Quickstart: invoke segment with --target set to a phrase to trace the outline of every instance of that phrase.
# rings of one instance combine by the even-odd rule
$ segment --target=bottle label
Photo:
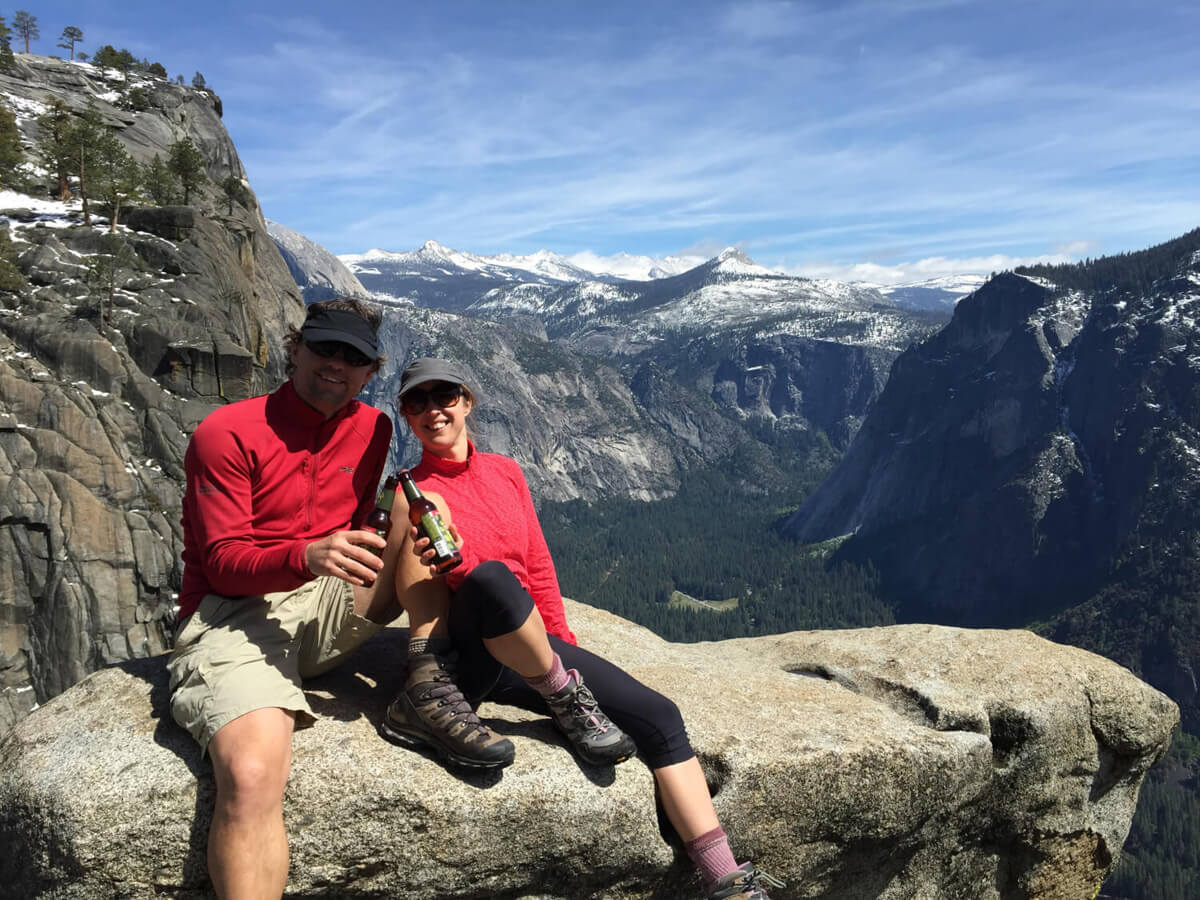
[[[422,529],[429,538],[438,559],[443,558],[454,553],[457,548],[452,536],[438,513],[434,512],[422,514],[421,519]]]

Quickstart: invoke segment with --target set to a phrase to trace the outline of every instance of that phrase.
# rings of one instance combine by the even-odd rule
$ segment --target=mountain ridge
[[[841,558],[873,561],[892,587],[899,618],[993,627],[1042,621],[1055,634],[1111,654],[1175,696],[1189,731],[1200,727],[1195,675],[1200,666],[1200,639],[1194,615],[1200,588],[1188,562],[1200,527],[1200,420],[1200,239],[1200,229],[1148,250],[1071,266],[1033,267],[997,276],[959,304],[950,325],[897,358],[890,377],[842,461],[783,527],[805,543],[849,535],[838,550]],[[1136,589],[1138,572],[1164,587],[1158,596]],[[1071,610],[1087,606],[1098,616],[1090,626]],[[1136,614],[1126,605],[1132,601],[1149,605]],[[1127,594],[1124,603],[1111,589],[1119,584]]]

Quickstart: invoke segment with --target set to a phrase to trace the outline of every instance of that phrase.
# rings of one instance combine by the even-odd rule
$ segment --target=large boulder
[[[1117,860],[1147,768],[1164,753],[1179,715],[1174,703],[1111,661],[1020,631],[968,630],[921,625],[784,635],[689,645],[671,644],[606,612],[567,602],[580,641],[679,701],[734,850],[788,882],[776,898],[1089,898]],[[288,897],[534,897],[673,898],[699,896],[688,864],[656,808],[651,773],[637,761],[606,770],[578,764],[545,718],[487,703],[480,714],[517,744],[517,762],[500,774],[459,773],[379,739],[375,727],[399,682],[406,631],[389,628],[339,670],[310,684],[309,698],[323,720],[294,738],[294,763],[284,807],[293,852]],[[191,740],[169,719],[164,661],[162,657],[124,663],[95,673],[22,721],[0,749],[0,895],[16,898],[207,897],[204,850],[213,799],[212,771]]]

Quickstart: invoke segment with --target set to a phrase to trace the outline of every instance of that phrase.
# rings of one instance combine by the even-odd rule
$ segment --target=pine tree
[[[206,162],[202,153],[190,139],[185,137],[170,145],[167,165],[178,179],[184,193],[183,205],[190,205],[191,194],[208,181],[205,169]]]
[[[72,199],[69,180],[69,176],[72,171],[70,134],[72,129],[71,115],[64,102],[58,97],[49,100],[49,109],[37,118],[39,133],[38,149],[42,164],[57,178],[57,195],[60,200],[66,201]]]
[[[174,175],[163,161],[160,155],[156,153],[152,161],[142,168],[142,182],[145,191],[156,206],[168,206],[175,202],[175,194],[176,180]]]
[[[66,26],[63,31],[57,46],[64,49],[68,49],[70,53],[70,59],[75,60],[75,55],[74,48],[75,44],[83,39],[83,34],[82,30],[74,26]]]
[[[92,60],[93,64],[100,67],[117,69],[121,74],[123,79],[127,82],[130,71],[138,61],[129,50],[124,48],[117,50],[110,45],[105,44],[97,51]]]
[[[206,88],[206,81],[203,75],[198,71],[196,71],[192,80],[192,86],[198,89],[202,89]]]
[[[15,66],[15,61],[11,46],[12,31],[6,23],[4,17],[0,16],[0,71],[8,72],[12,72]]]
[[[230,174],[221,181],[221,186],[228,204],[228,214],[232,215],[234,202],[249,207],[250,193],[245,183],[240,177]]]
[[[117,52],[115,48],[108,44],[104,44],[97,50],[92,59],[93,64],[99,67],[112,67],[116,66]]]
[[[107,302],[101,299],[100,310],[101,325],[111,322],[115,291],[126,280],[122,278],[122,270],[137,266],[137,256],[118,234],[106,234],[103,238],[101,252],[88,256],[85,261],[88,268],[87,282],[90,286],[98,288],[106,294]]]
[[[21,186],[24,180],[19,167],[22,161],[22,153],[20,136],[14,114],[5,106],[0,103],[0,186],[15,188]]]
[[[137,200],[141,194],[143,183],[141,169],[112,132],[104,132],[97,145],[93,173],[93,191],[95,196],[105,202],[110,208],[110,233],[115,232],[122,204]]]
[[[94,166],[98,164],[101,144],[108,132],[93,101],[89,99],[87,107],[69,129],[68,140],[70,147],[70,170],[78,176],[84,225],[90,225],[89,191],[92,186],[90,182]]]
[[[0,229],[0,291],[16,292],[27,283],[24,275],[17,266],[15,249],[12,244],[7,226]]]
[[[135,85],[128,90],[124,97],[123,105],[128,108],[135,111],[144,111],[149,108],[149,98],[143,87],[139,85]]]
[[[40,39],[40,33],[37,24],[37,18],[24,10],[16,10],[13,21],[13,28],[24,40],[26,54],[30,53],[30,39]]]

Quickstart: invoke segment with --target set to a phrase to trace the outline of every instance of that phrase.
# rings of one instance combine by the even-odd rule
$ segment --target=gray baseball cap
[[[438,381],[469,386],[469,376],[465,368],[456,363],[434,358],[418,358],[409,364],[402,373],[398,397],[402,398],[410,391],[424,384]]]

